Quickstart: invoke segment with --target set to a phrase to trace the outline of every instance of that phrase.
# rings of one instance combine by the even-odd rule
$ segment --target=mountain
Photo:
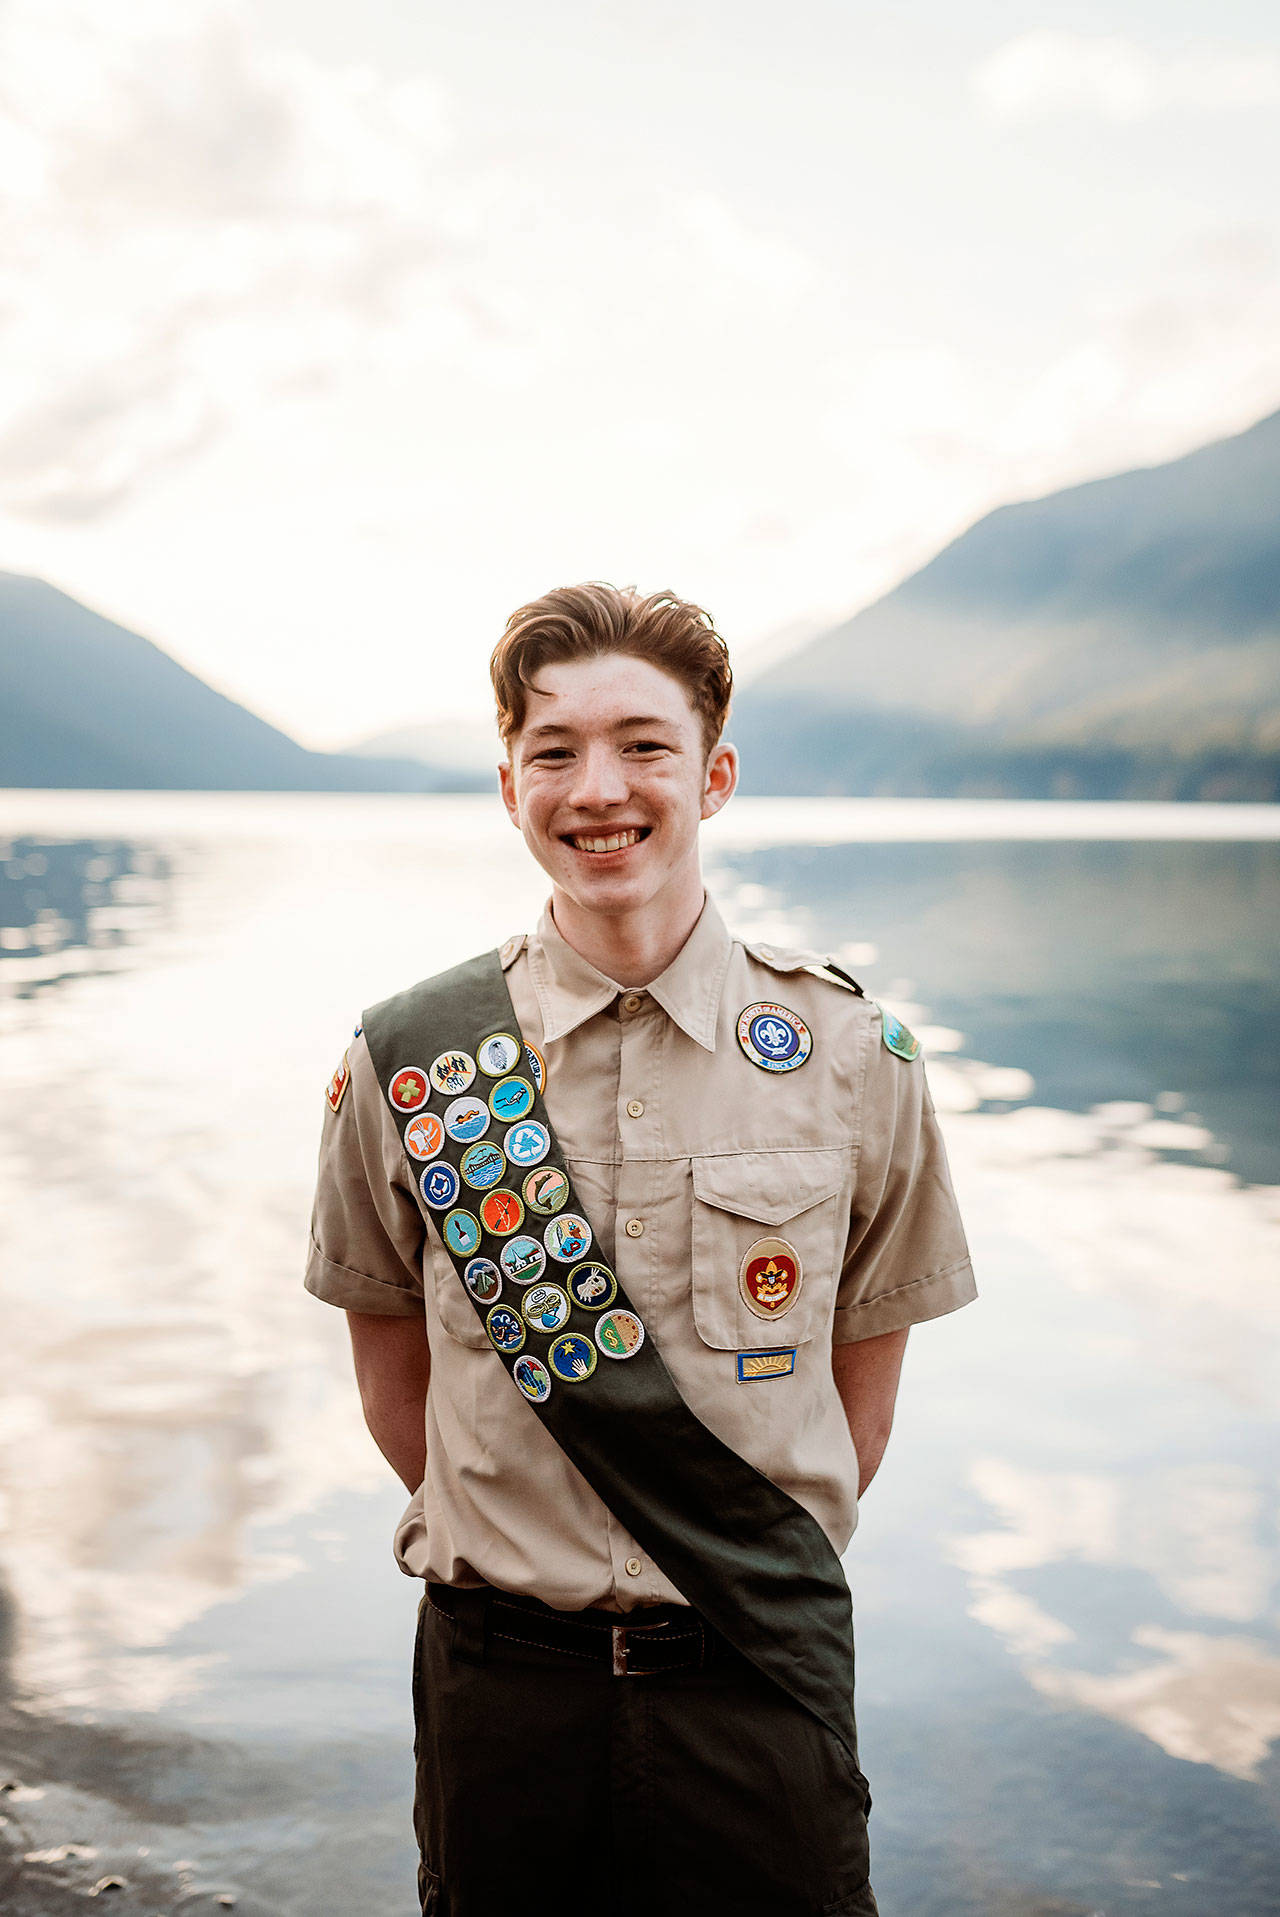
[[[0,572],[0,786],[231,790],[411,791],[457,789],[452,776],[409,760],[369,759],[312,752],[210,687],[148,641],[35,578]]]
[[[989,513],[892,592],[743,688],[731,731],[744,752],[744,790],[770,792],[1256,799],[1280,799],[1280,417],[1278,412],[1248,430],[1168,463],[1084,484]]]
[[[450,722],[430,721],[407,725],[365,737],[346,749],[350,753],[373,758],[394,757],[428,763],[436,772],[445,773],[457,780],[457,790],[494,791],[496,787],[496,766],[501,755],[495,722],[492,718],[481,722],[461,719]]]

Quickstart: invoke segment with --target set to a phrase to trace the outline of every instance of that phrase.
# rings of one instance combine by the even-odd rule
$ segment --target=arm
[[[902,1362],[909,1330],[901,1329],[832,1347],[832,1370],[859,1463],[859,1497],[865,1493],[878,1469],[890,1436]]]
[[[425,1322],[421,1317],[387,1316],[350,1310],[346,1311],[357,1381],[366,1423],[378,1447],[411,1492],[416,1490],[425,1476],[426,1447],[424,1414],[430,1373],[430,1358]]]

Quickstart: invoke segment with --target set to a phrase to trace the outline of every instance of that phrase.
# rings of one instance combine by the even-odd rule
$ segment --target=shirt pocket
[[[454,1265],[445,1250],[428,1237],[424,1250],[424,1261],[429,1261],[436,1315],[440,1324],[447,1335],[457,1342],[472,1349],[490,1349],[490,1343],[484,1324]]]
[[[848,1231],[850,1159],[844,1148],[695,1157],[693,1161],[692,1294],[695,1325],[703,1343],[718,1349],[764,1349],[802,1345],[832,1324],[839,1259]],[[779,1286],[789,1293],[774,1310],[767,1299]],[[756,1282],[744,1285],[744,1266]],[[749,1255],[758,1244],[762,1249],[748,1265]],[[788,1254],[798,1282],[791,1283]],[[779,1269],[768,1273],[770,1259]]]

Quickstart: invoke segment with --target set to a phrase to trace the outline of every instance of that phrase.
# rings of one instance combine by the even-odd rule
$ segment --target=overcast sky
[[[396,723],[484,710],[486,656],[510,609],[550,585],[588,576],[673,588],[707,605],[744,663],[867,602],[993,503],[1185,450],[1280,407],[1280,30],[1271,0],[1111,0],[1106,4],[709,0],[361,0],[0,0],[0,568],[36,572],[158,641],[191,668],[312,745],[340,745]]]

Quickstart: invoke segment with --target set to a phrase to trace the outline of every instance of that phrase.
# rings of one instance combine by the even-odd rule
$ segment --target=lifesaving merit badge
[[[803,1020],[788,1008],[774,1003],[757,1003],[744,1008],[737,1021],[737,1036],[740,1047],[750,1061],[763,1070],[778,1073],[797,1069],[805,1063],[812,1051],[812,1035]]]
[[[764,1238],[751,1245],[742,1258],[739,1275],[740,1294],[750,1310],[760,1318],[771,1319],[781,1316],[794,1304],[802,1283],[802,1265],[794,1247],[781,1238]]]

